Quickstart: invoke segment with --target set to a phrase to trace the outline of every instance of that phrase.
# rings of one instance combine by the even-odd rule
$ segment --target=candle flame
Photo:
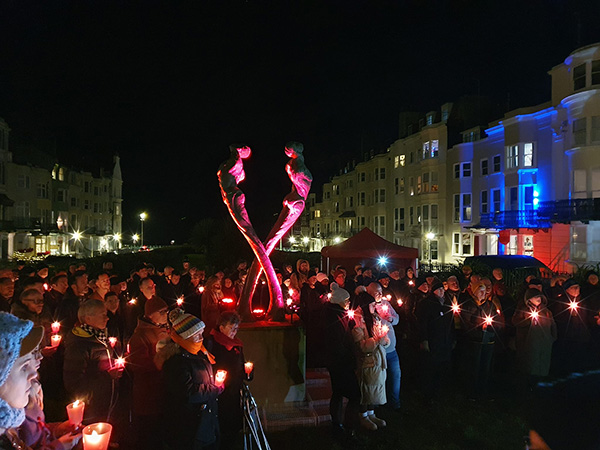
[[[108,339],[111,346],[112,347],[114,347],[115,346],[117,342],[117,338],[115,337],[109,337]]]
[[[289,306],[291,306],[293,301],[291,300],[293,299],[289,298],[286,300],[286,304]]]
[[[410,280],[408,284],[412,286],[414,286],[414,281],[411,280],[411,282]]]
[[[205,287],[203,286],[199,286],[198,291],[201,293],[203,293],[205,289]]]
[[[80,401],[79,400],[75,400],[77,401],[73,402],[73,407],[77,407],[79,405]]]
[[[382,328],[383,335],[384,333],[386,336],[389,330],[389,327],[387,325],[383,325]]]
[[[535,320],[537,320],[539,316],[539,315],[538,311],[532,311],[531,314],[531,318]]]
[[[134,298],[132,298],[128,303],[131,305],[135,305],[137,302],[138,301]]]
[[[572,311],[576,311],[578,308],[579,307],[578,302],[572,301],[570,301],[569,306],[569,307]]]
[[[294,291],[293,289],[289,289],[288,292],[288,293],[290,296],[293,295]]]
[[[355,311],[353,310],[348,310],[347,314],[350,319],[354,319]]]
[[[487,325],[491,325],[493,321],[492,317],[490,316],[486,316],[485,321],[485,322]]]
[[[460,305],[456,303],[453,303],[452,305],[452,309],[455,314],[458,314],[460,311]]]
[[[392,297],[389,293],[387,296],[386,294],[386,298],[389,302],[390,301]]]
[[[327,295],[328,299],[331,299],[332,295],[332,293],[328,293]]]
[[[223,298],[221,303],[230,304],[234,303],[234,300],[230,298]]]
[[[400,297],[397,301],[398,306],[402,306],[403,305],[403,301]]]
[[[180,298],[177,298],[176,302],[178,306],[181,306],[184,302],[184,301],[183,297],[178,297]]]
[[[388,310],[388,306],[386,305],[382,305],[382,310],[383,312],[387,312]]]

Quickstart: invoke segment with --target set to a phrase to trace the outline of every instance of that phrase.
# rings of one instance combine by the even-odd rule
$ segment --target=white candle
[[[83,430],[83,446],[84,450],[108,450],[108,448],[112,431],[112,424],[101,422],[86,426]]]
[[[227,371],[223,370],[219,370],[216,372],[215,379],[215,385],[219,387],[223,385],[225,381],[227,375]]]
[[[125,359],[121,357],[120,357],[115,360],[115,367],[117,368],[124,369],[125,365]]]
[[[85,406],[85,402],[77,400],[76,401],[66,406],[69,422],[72,426],[79,427],[83,420]]]
[[[56,334],[59,333],[61,325],[60,322],[56,321],[52,323],[51,326],[52,333]]]
[[[245,373],[249,376],[253,369],[253,363],[248,361],[244,365]]]
[[[114,348],[117,342],[117,338],[115,337],[110,337],[108,338],[110,346],[113,348]]]
[[[51,346],[54,347],[58,347],[60,344],[62,337],[61,335],[56,334],[51,336]]]

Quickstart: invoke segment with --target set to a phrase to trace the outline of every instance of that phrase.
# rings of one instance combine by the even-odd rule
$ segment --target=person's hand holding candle
[[[215,375],[215,384],[217,387],[221,387],[224,385],[227,374],[227,371],[223,370],[218,370]]]

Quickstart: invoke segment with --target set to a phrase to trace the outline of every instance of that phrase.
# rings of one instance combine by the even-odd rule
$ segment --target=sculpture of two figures
[[[240,303],[240,314],[244,320],[251,320],[251,303],[259,280],[264,270],[270,294],[270,304],[267,314],[272,320],[280,321],[284,319],[284,305],[282,292],[269,256],[274,248],[301,215],[312,183],[312,175],[304,163],[303,150],[303,144],[295,142],[289,142],[285,147],[285,153],[290,159],[286,165],[285,169],[292,183],[291,192],[284,198],[282,210],[276,222],[264,243],[258,237],[250,221],[245,205],[245,195],[238,186],[245,178],[243,160],[248,158],[251,154],[251,149],[246,146],[230,146],[231,156],[219,168],[217,174],[223,200],[232,218],[250,245],[255,255],[255,259],[249,269]]]

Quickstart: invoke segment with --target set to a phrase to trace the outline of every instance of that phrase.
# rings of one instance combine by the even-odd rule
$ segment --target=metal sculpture
[[[263,270],[266,276],[270,294],[270,304],[268,312],[269,317],[279,321],[283,315],[283,297],[269,255],[279,241],[298,219],[303,211],[312,181],[312,175],[304,163],[303,150],[303,144],[295,142],[289,142],[285,147],[285,153],[290,159],[286,165],[286,171],[292,183],[292,191],[283,199],[283,208],[264,244],[258,238],[249,219],[245,206],[245,197],[238,185],[245,177],[242,160],[248,158],[251,152],[249,147],[242,147],[230,146],[231,157],[221,165],[218,174],[223,199],[234,221],[250,245],[256,257],[249,270],[240,303],[240,312],[243,318],[248,321],[251,317],[250,308],[252,298]]]

